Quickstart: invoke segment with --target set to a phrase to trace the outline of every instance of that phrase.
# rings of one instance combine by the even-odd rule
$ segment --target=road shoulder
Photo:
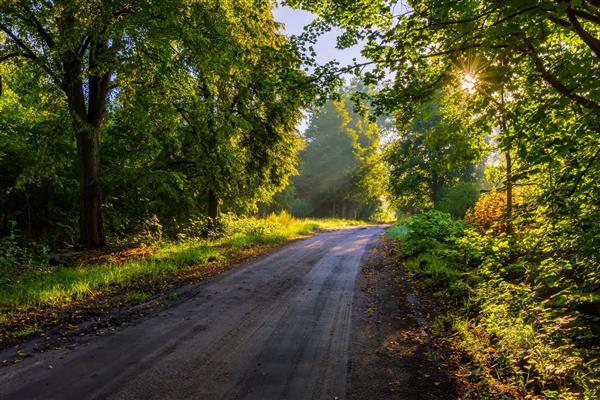
[[[395,262],[389,251],[390,243],[383,242],[371,250],[356,281],[352,322],[351,352],[350,357],[348,399],[355,400],[378,399],[394,400],[431,399],[449,399],[456,398],[456,385],[445,367],[446,350],[438,347],[430,341],[430,323],[427,317],[429,313],[430,300],[417,295],[403,268]]]

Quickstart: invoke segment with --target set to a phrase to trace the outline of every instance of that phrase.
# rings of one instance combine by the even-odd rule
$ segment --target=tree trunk
[[[111,75],[111,71],[105,72],[101,75],[87,74],[87,88],[84,84],[84,56],[70,49],[63,54],[63,60],[64,78],[61,87],[66,94],[76,136],[79,166],[80,194],[80,240],[82,245],[87,248],[101,247],[105,242],[105,237],[102,214],[102,194],[100,178],[100,133],[106,111]],[[107,40],[93,39],[89,46],[88,61],[88,71],[96,70],[102,51],[106,50],[108,45]]]
[[[513,194],[512,171],[512,161],[511,156],[509,151],[505,151],[506,163],[506,224],[506,234],[513,234],[512,218],[513,210]]]
[[[80,229],[81,243],[85,248],[101,247],[105,242],[105,238],[101,206],[102,196],[100,180],[99,130],[91,127],[88,129],[79,129],[77,133],[77,141],[79,164],[80,196]]]
[[[104,100],[101,94],[91,91],[88,96],[88,103],[97,111],[93,114],[87,113],[82,83],[76,72],[72,72],[65,90],[68,98],[77,144],[79,171],[80,195],[80,217],[79,221],[80,231],[80,244],[86,248],[93,248],[102,246],[105,242],[105,238],[101,206],[102,199],[100,177],[100,159],[99,138],[102,121]],[[78,71],[77,67],[72,67],[73,71]]]
[[[208,194],[208,217],[214,221],[220,218],[220,209],[219,200],[217,195],[214,191],[213,189],[209,189]]]
[[[437,206],[441,200],[443,192],[443,188],[440,182],[438,171],[434,168],[432,168],[431,173],[431,181],[432,201],[435,207],[436,206]]]

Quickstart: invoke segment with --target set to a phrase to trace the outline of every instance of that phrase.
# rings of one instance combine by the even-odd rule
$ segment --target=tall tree
[[[461,113],[455,101],[439,94],[435,100],[423,105],[413,119],[406,124],[398,123],[399,138],[389,144],[386,155],[386,159],[390,172],[390,187],[398,206],[407,210],[421,209],[438,205],[445,191],[459,182],[473,182],[477,180],[477,166],[482,159],[485,148],[481,131],[468,126],[468,122],[462,121],[455,113]]]
[[[181,39],[179,55],[186,65],[175,80],[164,83],[161,90],[166,95],[153,101],[161,103],[163,109],[171,109],[175,118],[174,127],[181,132],[179,147],[168,154],[167,164],[186,168],[186,173],[203,192],[209,217],[215,219],[219,217],[221,207],[238,211],[248,211],[254,209],[257,202],[267,200],[286,185],[288,177],[296,172],[297,152],[301,143],[296,127],[302,115],[301,109],[308,106],[316,90],[300,67],[300,59],[296,50],[292,48],[274,20],[270,3],[250,0],[216,2],[211,15],[206,17],[201,28],[209,30],[218,40],[207,41],[200,47],[194,45],[195,35],[192,31]]]
[[[381,132],[378,125],[370,119],[367,108],[354,112],[350,96],[353,89],[349,89],[341,101],[330,101],[312,114],[309,126],[305,133],[306,149],[301,153],[300,176],[294,179],[294,186],[298,197],[309,207],[303,211],[314,215],[350,218],[370,218],[382,205],[382,200],[386,195],[387,171],[383,164],[380,141]]]
[[[80,232],[82,245],[89,247],[103,245],[105,238],[101,207],[102,197],[100,177],[100,133],[105,119],[110,90],[118,84],[121,74],[126,73],[125,66],[136,57],[145,55],[149,49],[140,43],[150,43],[153,31],[174,16],[171,11],[181,8],[181,3],[158,10],[155,3],[120,1],[105,1],[93,2],[68,0],[54,2],[36,1],[2,2],[0,12],[0,30],[3,34],[0,44],[0,60],[6,61],[15,58],[31,63],[45,72],[48,80],[64,94],[76,139],[79,164],[80,196]]]

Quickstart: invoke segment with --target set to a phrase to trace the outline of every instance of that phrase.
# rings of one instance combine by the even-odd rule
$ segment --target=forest
[[[228,264],[321,229],[362,224],[391,224],[383,238],[394,262],[440,305],[433,318],[433,339],[453,351],[462,399],[596,399],[600,394],[600,2],[594,0],[313,0],[39,1],[0,1],[0,338],[5,346],[53,326],[80,321],[72,312],[101,299],[104,308],[123,302],[140,302],[152,294],[190,279],[222,273]],[[337,32],[337,49],[360,48],[361,59],[347,65],[337,61],[319,63],[315,47],[324,33]],[[274,6],[309,12],[315,17],[299,35],[288,35],[273,15]]]

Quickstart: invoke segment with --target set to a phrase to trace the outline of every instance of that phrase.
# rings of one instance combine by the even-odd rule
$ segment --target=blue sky
[[[315,47],[317,55],[317,60],[321,65],[329,61],[335,60],[339,61],[342,66],[347,65],[352,63],[352,59],[355,58],[360,62],[366,59],[360,55],[360,45],[348,49],[340,50],[336,48],[336,38],[340,31],[332,31],[322,36],[317,43]],[[293,35],[301,33],[304,27],[315,19],[315,15],[309,12],[301,10],[294,10],[288,7],[280,7],[273,10],[275,20],[285,25],[285,32],[289,35]]]
[[[317,54],[317,62],[321,65],[333,60],[339,61],[341,66],[352,64],[355,57],[358,62],[367,60],[360,55],[360,46],[355,46],[348,49],[340,50],[336,48],[336,41],[339,31],[331,31],[321,37],[314,47]],[[289,35],[296,35],[301,33],[304,27],[316,18],[315,14],[302,10],[295,10],[288,7],[278,7],[273,10],[274,19],[284,24],[285,33]],[[299,123],[298,130],[303,133],[308,127],[309,120],[307,113],[304,119]]]

